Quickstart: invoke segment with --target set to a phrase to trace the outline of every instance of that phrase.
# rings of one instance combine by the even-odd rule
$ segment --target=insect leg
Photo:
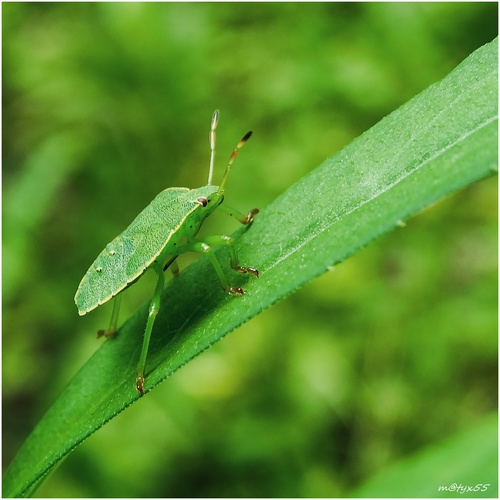
[[[237,219],[241,223],[245,225],[250,224],[253,220],[255,215],[259,214],[259,209],[255,208],[249,211],[247,215],[245,215],[241,212],[230,207],[225,204],[221,204],[218,208],[224,211],[229,215]]]
[[[170,268],[171,272],[174,277],[176,277],[179,275],[180,269],[179,271],[179,266],[177,263],[177,261],[173,260],[170,266]]]
[[[237,255],[236,251],[234,247],[234,238],[229,236],[221,235],[214,236],[204,237],[202,241],[210,245],[214,246],[218,246],[225,245],[228,249],[230,256],[231,267],[236,271],[240,273],[248,273],[252,274],[257,277],[259,277],[259,273],[257,269],[249,267],[240,266],[238,262]]]
[[[163,271],[166,271],[171,266],[171,270],[174,275],[178,274],[179,270],[178,268],[178,264],[175,262],[178,256],[178,254],[175,255],[169,259],[163,267]]]
[[[152,331],[155,320],[161,304],[161,296],[164,286],[164,275],[161,267],[155,269],[158,279],[154,294],[150,304],[148,318],[144,335],[143,343],[139,363],[137,369],[136,387],[140,395],[144,394],[145,375],[144,374],[147,355]]]
[[[207,255],[215,270],[224,289],[229,293],[235,295],[243,295],[244,291],[243,288],[231,286],[227,280],[221,267],[215,255],[213,248],[205,241],[208,240],[212,241],[217,238],[219,246],[221,243],[219,237],[209,237],[204,240],[189,242],[178,249],[179,253],[183,253],[191,251],[203,253]]]
[[[114,299],[113,304],[112,314],[110,322],[110,326],[108,330],[99,330],[97,333],[97,338],[104,336],[107,338],[111,338],[116,335],[118,319],[119,315],[119,311],[121,303],[122,295],[118,294]]]

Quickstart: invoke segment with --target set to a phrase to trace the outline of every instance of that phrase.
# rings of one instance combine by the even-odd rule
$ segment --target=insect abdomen
[[[140,277],[154,262],[175,249],[169,249],[169,245],[179,241],[180,235],[171,241],[173,235],[177,235],[180,228],[191,218],[191,214],[201,205],[185,195],[191,190],[187,188],[170,188],[159,193],[151,203],[136,217],[132,223],[101,252],[87,272],[81,282],[75,296],[75,302],[81,315],[85,314],[95,308],[109,300]],[[182,235],[190,233],[189,228],[184,227]]]

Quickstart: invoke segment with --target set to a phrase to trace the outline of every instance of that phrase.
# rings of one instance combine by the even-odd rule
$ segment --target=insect
[[[232,152],[219,186],[212,185],[215,152],[216,132],[220,111],[216,110],[213,114],[209,135],[210,153],[209,175],[207,185],[196,189],[174,187],[163,190],[153,200],[133,221],[125,230],[105,247],[88,270],[79,285],[74,299],[80,315],[84,315],[109,300],[115,297],[109,330],[99,330],[98,336],[112,337],[116,334],[121,297],[120,293],[135,282],[150,267],[157,274],[157,283],[150,304],[140,357],[137,368],[136,387],[141,396],[145,391],[145,366],[153,326],[160,307],[161,294],[164,287],[164,271],[169,267],[175,276],[180,272],[176,261],[177,257],[186,252],[201,252],[209,258],[224,289],[231,295],[244,295],[244,289],[230,285],[215,255],[213,248],[224,244],[229,251],[231,267],[239,273],[249,273],[257,277],[259,273],[255,268],[239,266],[233,237],[221,235],[195,239],[196,235],[205,219],[219,206],[242,223],[248,226],[259,211],[254,208],[245,215],[223,205],[225,183],[237,154],[253,133],[249,131],[239,142]]]

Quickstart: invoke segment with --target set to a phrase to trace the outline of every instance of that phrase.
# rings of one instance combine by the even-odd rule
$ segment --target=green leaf
[[[369,130],[292,187],[258,215],[250,229],[241,229],[237,249],[241,263],[258,268],[262,274],[259,279],[237,275],[232,284],[245,286],[247,294],[240,298],[228,296],[221,289],[215,273],[205,258],[197,261],[166,286],[161,309],[156,321],[146,368],[148,390],[228,333],[263,310],[342,261],[381,235],[397,227],[412,215],[447,195],[495,172],[497,165],[497,40],[476,51],[443,80],[433,85]],[[123,325],[116,339],[106,341],[72,380],[29,437],[4,476],[4,496],[25,496],[33,492],[46,475],[76,446],[138,398],[135,388],[135,367],[138,360],[147,313],[147,304]],[[226,257],[223,249],[218,257]]]
[[[395,464],[366,482],[362,487],[351,494],[354,498],[376,497],[397,498],[425,497],[454,498],[458,497],[493,498],[498,497],[498,416],[494,414],[487,417],[476,426],[456,434],[440,443],[431,446],[416,455]]]

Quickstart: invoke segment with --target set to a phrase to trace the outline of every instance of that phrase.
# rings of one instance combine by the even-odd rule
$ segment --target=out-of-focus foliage
[[[93,332],[108,322],[109,308],[79,319],[72,300],[78,281],[99,251],[164,187],[175,185],[197,186],[205,183],[208,163],[207,127],[214,107],[221,109],[217,162],[219,177],[227,156],[243,133],[250,128],[256,133],[243,152],[227,186],[228,203],[243,209],[264,205],[332,153],[332,136],[338,139],[338,149],[411,96],[442,77],[473,50],[496,36],[496,4],[18,4],[3,4],[3,183],[3,313],[4,465],[8,463],[28,433],[64,385],[97,347]],[[428,210],[409,224],[250,322],[182,370],[149,397],[130,408],[82,445],[39,490],[42,496],[343,496],[387,465],[476,422],[496,408],[496,184],[488,180]],[[145,277],[124,296],[124,318],[151,295],[152,281]],[[209,224],[209,232],[232,232],[235,223],[220,216]]]

